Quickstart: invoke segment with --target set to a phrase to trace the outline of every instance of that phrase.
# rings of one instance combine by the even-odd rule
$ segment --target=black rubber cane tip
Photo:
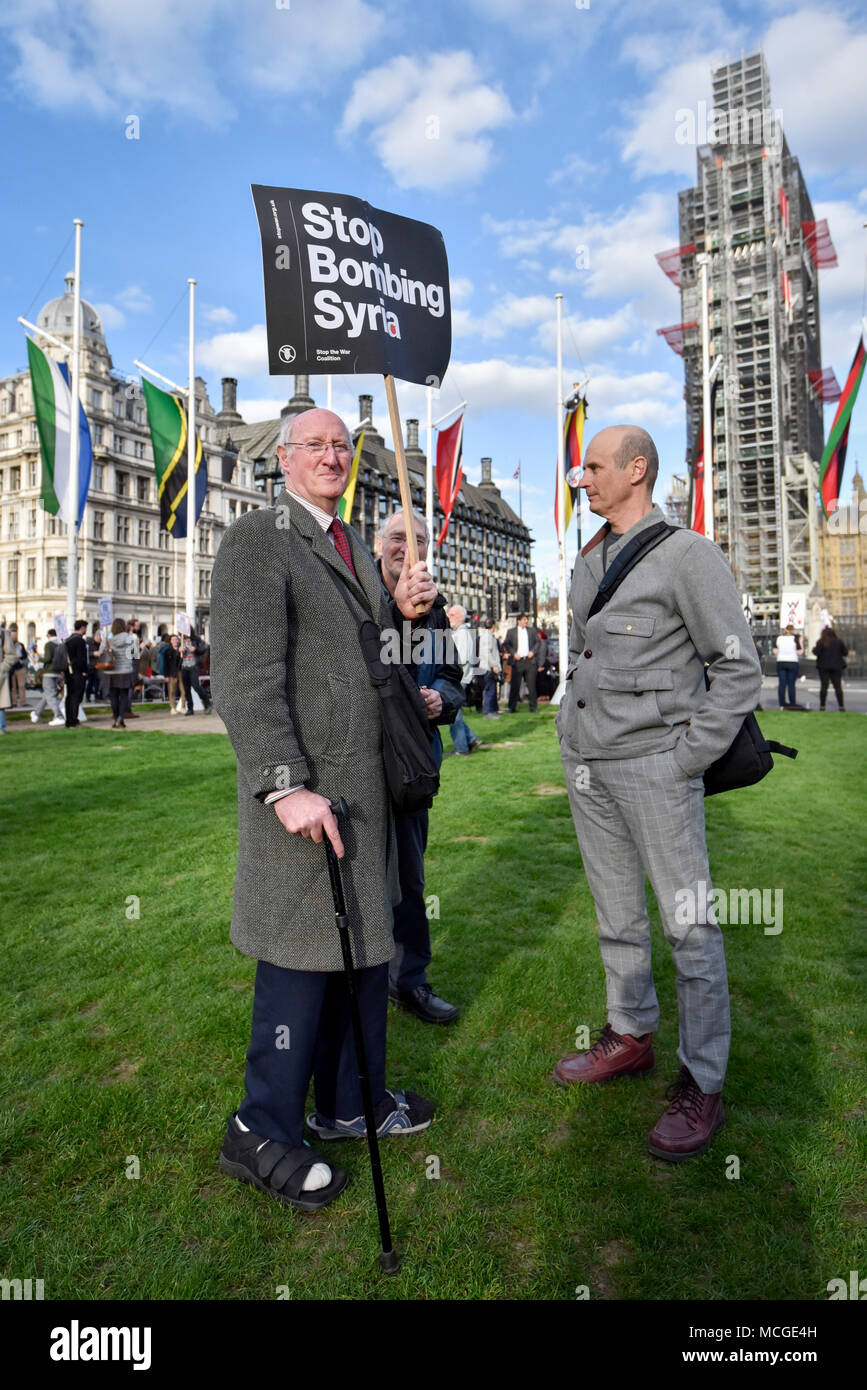
[[[394,1275],[400,1272],[400,1262],[394,1249],[380,1253],[380,1264],[382,1272],[390,1275]]]

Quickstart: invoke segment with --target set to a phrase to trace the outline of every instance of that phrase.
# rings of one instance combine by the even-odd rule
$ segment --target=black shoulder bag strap
[[[587,621],[602,609],[628,574],[642,558],[677,529],[666,522],[662,521],[643,531],[629,542],[616,557],[605,572],[587,616]]]

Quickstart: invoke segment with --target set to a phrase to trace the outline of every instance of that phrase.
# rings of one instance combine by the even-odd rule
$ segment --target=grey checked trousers
[[[679,1020],[679,1062],[688,1067],[700,1089],[709,1095],[722,1090],[730,1043],[730,1010],[723,938],[709,902],[712,891],[706,844],[702,777],[685,778],[671,751],[628,759],[583,761],[561,737],[561,750],[570,804],[585,872],[597,911],[600,948],[607,981],[608,1021],[616,1032],[639,1036],[658,1028],[659,1010],[652,974],[650,929],[645,892],[645,872],[656,895],[663,928],[674,957]],[[688,897],[677,897],[678,890],[689,890],[696,908],[691,912]]]

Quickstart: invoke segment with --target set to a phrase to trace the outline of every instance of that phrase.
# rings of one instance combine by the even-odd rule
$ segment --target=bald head
[[[333,412],[320,408],[313,408],[295,415],[286,417],[282,424],[277,445],[285,447],[291,442],[301,438],[337,439],[341,434],[349,444],[350,436],[346,426],[340,417]]]
[[[610,453],[613,463],[620,469],[624,469],[634,461],[643,459],[646,464],[643,475],[648,491],[652,492],[658,473],[659,462],[657,449],[650,434],[640,426],[627,424],[618,424],[598,432],[591,442],[590,448],[597,444]]]
[[[346,426],[339,416],[325,409],[314,408],[284,420],[276,453],[285,478],[288,491],[311,502],[334,516],[349,476],[352,452],[350,436]]]
[[[585,452],[580,486],[586,493],[590,510],[608,520],[616,532],[622,533],[652,509],[652,490],[658,474],[658,455],[656,447],[648,432],[638,425],[622,424],[603,429],[592,438]]]

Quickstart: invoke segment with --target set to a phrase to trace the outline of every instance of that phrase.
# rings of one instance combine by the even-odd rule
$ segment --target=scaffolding
[[[679,247],[656,258],[681,292],[681,334],[661,330],[684,360],[688,458],[690,462],[701,419],[701,352],[697,336],[685,330],[701,317],[695,252],[708,254],[708,303],[711,363],[721,358],[724,389],[717,392],[713,420],[715,537],[729,557],[740,591],[754,594],[756,614],[777,612],[783,588],[818,580],[815,538],[818,466],[824,442],[822,400],[833,399],[834,375],[820,365],[818,269],[837,263],[827,224],[816,222],[797,159],[791,155],[783,135],[766,144],[766,123],[733,120],[733,113],[771,111],[770,81],[763,55],[756,54],[712,71],[714,108],[730,113],[727,127],[732,139],[698,147],[696,186],[679,193]]]

